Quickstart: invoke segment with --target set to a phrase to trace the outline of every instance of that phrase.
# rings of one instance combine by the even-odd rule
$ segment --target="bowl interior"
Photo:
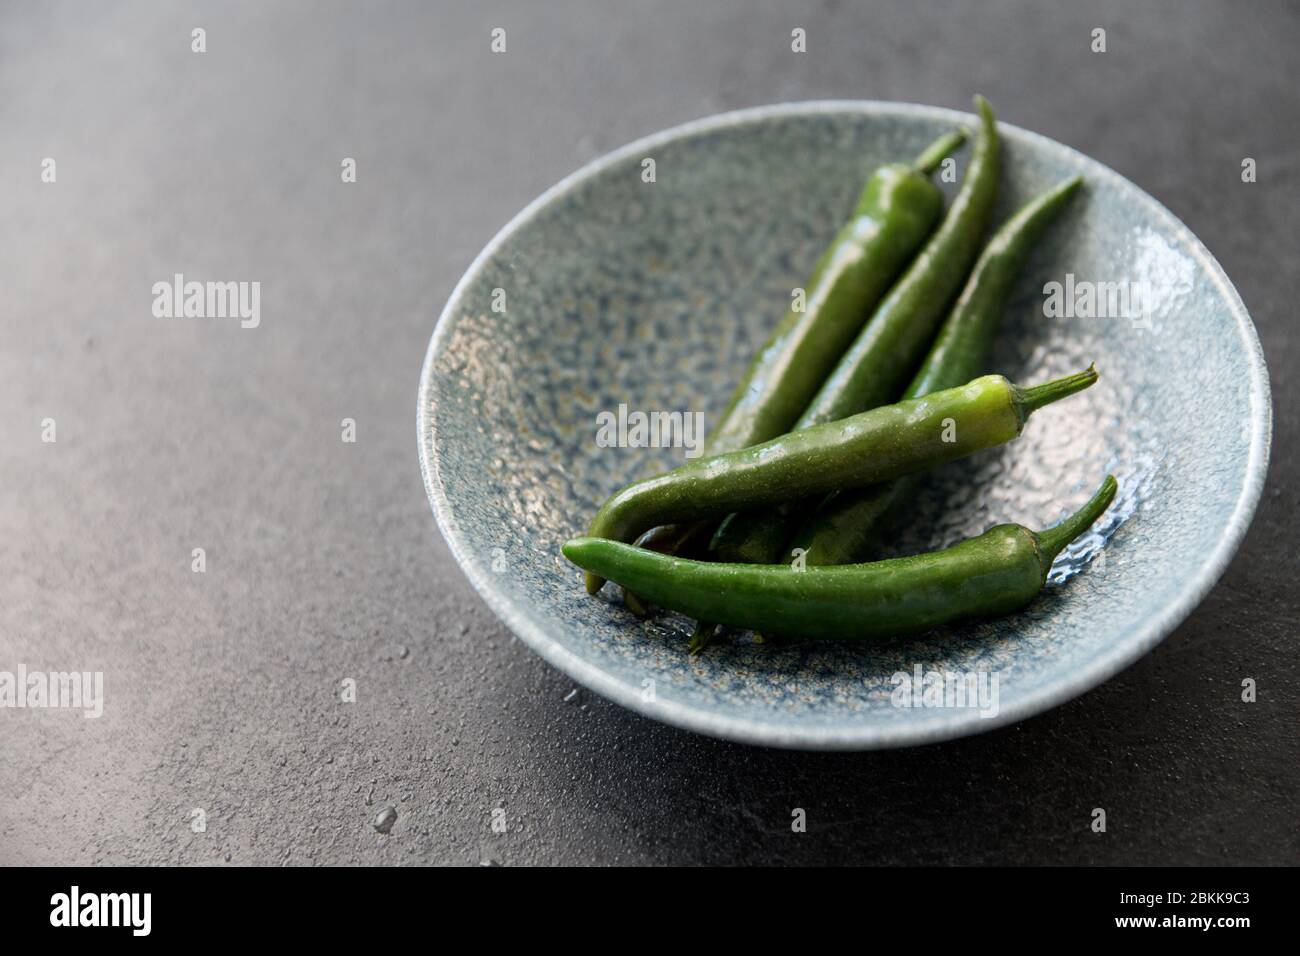
[[[432,341],[420,392],[420,438],[426,482],[443,531],[472,581],[502,618],[540,653],[595,690],[650,715],[700,731],[768,744],[809,747],[867,747],[925,741],[980,730],[1035,712],[1099,682],[1159,641],[1209,589],[1244,533],[1261,487],[1268,450],[1268,384],[1254,331],[1236,293],[1201,244],[1168,211],[1132,184],[1073,150],[1003,123],[1004,157],[995,227],[1031,196],[1071,175],[1084,174],[1086,186],[1029,261],[1013,297],[989,369],[1030,384],[1096,364],[1102,377],[1093,389],[1034,415],[1020,441],[936,471],[881,549],[882,556],[940,547],[1005,520],[1043,528],[1083,503],[1108,471],[1120,479],[1119,499],[1100,524],[1059,558],[1047,589],[1027,610],[1007,619],[944,629],[921,638],[857,645],[814,644],[774,650],[742,636],[691,659],[683,650],[691,622],[670,614],[642,622],[624,610],[612,585],[592,600],[558,549],[619,485],[683,461],[683,448],[601,447],[597,415],[627,410],[701,412],[711,425],[753,352],[785,309],[875,165],[908,159],[966,114],[869,102],[769,107],[702,121],[634,144],[575,174],[521,213],[482,254],[453,294]],[[996,677],[995,708],[898,707],[896,675],[917,667]],[[1044,285],[1068,276],[1108,296],[1113,288],[1133,294],[1127,315],[1046,317]]]

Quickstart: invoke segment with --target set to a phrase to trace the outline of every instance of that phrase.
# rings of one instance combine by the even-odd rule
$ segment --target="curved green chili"
[[[705,442],[705,454],[723,453],[756,444],[787,432],[858,333],[880,299],[936,225],[943,207],[942,191],[928,178],[942,160],[966,140],[964,129],[947,133],[930,145],[912,165],[890,164],[878,168],[865,184],[853,214],[818,260],[806,286],[803,308],[788,311],[753,360]],[[705,527],[669,526],[652,529],[640,545],[665,553],[679,553],[701,536],[705,545],[715,525]],[[633,611],[644,613],[633,595],[624,596]]]
[[[907,380],[920,361],[954,295],[958,292],[977,254],[993,208],[999,172],[999,144],[993,111],[984,97],[975,97],[981,123],[966,178],[941,227],[895,285],[793,427],[803,429],[844,418],[898,399]],[[769,563],[779,560],[790,533],[789,523],[796,504],[788,501],[779,508],[735,514],[723,522],[709,550],[712,558],[723,561]]]
[[[666,608],[738,628],[761,629],[764,634],[827,639],[853,639],[917,633],[953,621],[1007,614],[1026,606],[1043,588],[1054,558],[1107,510],[1118,488],[1115,479],[1108,475],[1098,492],[1082,509],[1055,527],[1037,533],[1017,524],[1004,524],[944,550],[866,564],[807,568],[801,572],[784,565],[727,564],[676,559],[623,543],[591,537],[573,539],[562,546],[565,557],[592,575],[608,577]]]
[[[837,420],[897,399],[906,379],[920,359],[951,299],[956,294],[978,250],[992,214],[1000,169],[1000,149],[994,113],[986,99],[977,95],[974,101],[981,123],[966,177],[943,223],[880,306],[794,426],[795,430]],[[776,508],[746,511],[728,516],[720,525],[708,549],[711,560],[763,564],[779,561],[799,513],[816,502],[785,502]],[[703,649],[717,629],[700,621],[690,639],[692,652]]]
[[[1092,366],[1087,371],[1024,389],[997,375],[981,377],[965,385],[796,432],[739,451],[697,459],[664,474],[629,484],[609,499],[594,518],[589,535],[630,542],[647,529],[665,523],[697,521],[749,507],[755,507],[881,482],[961,457],[1017,438],[1032,411],[1089,387],[1098,377]],[[594,594],[605,581],[596,573],[587,574],[587,591]]]
[[[942,211],[942,193],[926,176],[935,164],[964,141],[963,132],[952,132],[933,144],[915,167],[897,164],[884,165],[870,177],[853,215],[820,258],[807,285],[803,310],[788,312],[756,356],[709,437],[709,453],[739,449],[785,433],[794,424],[869,317],[874,306],[932,230]]]
[[[1010,218],[990,240],[924,364],[903,397],[914,398],[966,381],[983,370],[1012,288],[1026,260],[1049,224],[1055,219],[1081,185],[1081,177],[1074,177],[1037,196]],[[795,536],[788,549],[801,548],[806,563],[817,565],[848,564],[863,560],[876,540],[882,521],[913,494],[921,476],[912,475],[887,484],[833,494],[825,500]]]

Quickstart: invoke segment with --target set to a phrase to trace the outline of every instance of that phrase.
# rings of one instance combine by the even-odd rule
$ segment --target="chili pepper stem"
[[[964,128],[959,128],[948,133],[932,143],[913,163],[913,169],[928,176],[937,170],[942,161],[963,144],[969,135]]]
[[[1036,536],[1042,557],[1042,563],[1045,570],[1050,567],[1055,558],[1067,545],[1090,527],[1108,509],[1116,494],[1118,485],[1114,476],[1108,475],[1094,496],[1075,513],[1057,525],[1039,532]]]
[[[1034,411],[1088,388],[1098,380],[1094,362],[1087,370],[1035,386],[1025,387],[1017,387],[1016,397],[1022,420],[1026,420]]]

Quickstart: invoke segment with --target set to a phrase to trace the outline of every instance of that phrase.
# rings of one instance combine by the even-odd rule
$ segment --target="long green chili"
[[[589,535],[630,542],[646,530],[661,524],[698,521],[737,510],[882,482],[970,454],[1017,438],[1032,411],[1087,388],[1097,380],[1097,372],[1092,369],[1033,387],[1020,388],[1000,376],[986,376],[957,387],[799,431],[735,452],[697,459],[667,473],[630,484],[610,498],[592,521]],[[587,574],[587,591],[594,594],[605,581],[597,573]]]
[[[959,620],[1008,614],[1027,605],[1043,587],[1054,559],[1065,546],[1088,529],[1109,506],[1118,488],[1114,477],[1108,476],[1093,499],[1059,525],[1037,533],[1017,524],[998,525],[983,534],[940,551],[865,564],[807,568],[799,572],[786,565],[727,564],[674,558],[608,539],[581,537],[565,543],[563,553],[591,577],[612,579],[666,608],[738,628],[761,629],[766,634],[804,638],[859,639],[916,633]]]

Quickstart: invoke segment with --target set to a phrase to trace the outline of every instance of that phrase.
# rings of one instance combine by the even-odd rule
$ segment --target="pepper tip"
[[[1104,502],[1101,510],[1103,511],[1107,508],[1113,500],[1118,490],[1118,484],[1117,480],[1113,474],[1108,474],[1103,481],[1098,493],[1098,498],[1100,502]]]
[[[587,565],[582,559],[585,550],[585,544],[592,539],[581,537],[575,537],[561,544],[561,551],[565,558],[577,566],[585,569]],[[606,579],[590,571],[586,571],[584,579],[587,592],[592,595],[596,594],[604,584]]]

